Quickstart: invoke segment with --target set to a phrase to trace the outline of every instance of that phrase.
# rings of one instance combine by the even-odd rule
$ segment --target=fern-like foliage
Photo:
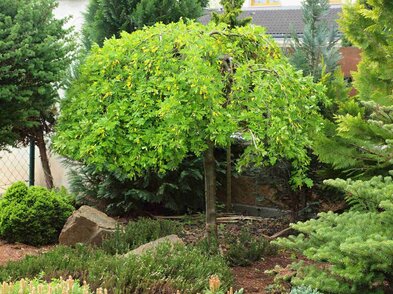
[[[327,293],[384,293],[384,285],[393,282],[393,181],[391,177],[375,177],[368,181],[336,180],[326,180],[326,184],[339,188],[345,192],[348,202],[353,207],[348,211],[340,215],[331,212],[319,214],[319,218],[291,226],[301,234],[284,239],[279,239],[276,243],[285,248],[290,249],[302,254],[311,260],[315,261],[315,265],[306,265],[302,263],[296,263],[292,265],[297,271],[291,282],[295,285],[307,285]]]
[[[168,209],[174,212],[201,211],[204,206],[203,173],[202,159],[193,157],[185,159],[177,169],[163,175],[152,171],[146,172],[144,176],[133,179],[122,173],[99,170],[92,164],[84,165],[73,162],[66,163],[71,167],[69,175],[70,190],[77,195],[78,202],[93,205],[97,200],[101,200],[107,207],[108,212],[115,214],[121,214],[142,208],[147,205],[154,205]]]

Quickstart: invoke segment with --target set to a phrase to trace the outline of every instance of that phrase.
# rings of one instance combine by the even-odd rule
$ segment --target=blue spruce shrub
[[[70,216],[74,209],[67,198],[61,193],[41,187],[32,187],[28,188],[23,182],[17,182],[7,189],[0,201],[0,238],[4,239],[10,242],[19,242],[32,245],[42,245],[56,242],[60,231],[68,217]]]

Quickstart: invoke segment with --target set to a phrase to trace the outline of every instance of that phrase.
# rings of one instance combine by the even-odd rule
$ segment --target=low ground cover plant
[[[4,239],[10,242],[19,242],[34,245],[41,245],[55,243],[64,224],[75,208],[70,204],[70,200],[64,191],[57,192],[53,190],[49,190],[42,187],[27,187],[25,183],[21,182],[16,182],[8,188],[3,196],[0,200],[0,238]]]
[[[259,237],[252,234],[249,229],[241,229],[239,236],[230,235],[226,236],[226,244],[228,245],[228,249],[225,253],[225,257],[231,266],[235,266],[237,265],[242,266],[246,266],[251,264],[256,261],[260,260],[263,256],[268,255],[274,254],[276,250],[274,245],[271,245],[268,240],[263,237]]]
[[[134,222],[130,222],[124,227],[118,227],[113,235],[109,238],[103,241],[101,248],[109,254],[123,254],[144,244],[165,236],[173,234],[180,234],[182,230],[182,226],[177,222],[166,220],[157,220],[145,218],[142,218]]]
[[[183,246],[172,246],[168,244],[162,244],[153,252],[148,252],[140,256],[131,255],[127,257],[113,256],[100,249],[79,245],[74,248],[59,246],[47,253],[39,256],[30,256],[18,262],[11,262],[0,269],[0,282],[7,281],[16,281],[24,278],[33,279],[38,276],[45,280],[50,280],[54,277],[65,277],[70,276],[81,281],[86,281],[93,291],[100,287],[110,289],[117,293],[168,293],[174,293],[178,290],[193,293],[201,292],[207,289],[209,278],[215,274],[220,278],[222,289],[229,289],[232,283],[232,278],[230,270],[223,258],[219,256],[207,256],[200,250]]]

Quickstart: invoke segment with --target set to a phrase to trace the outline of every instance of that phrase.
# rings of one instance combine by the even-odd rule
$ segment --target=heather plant
[[[29,256],[19,262],[11,262],[0,268],[0,282],[16,281],[24,278],[33,279],[38,276],[45,280],[61,276],[65,277],[70,276],[81,281],[86,281],[93,291],[99,288],[111,289],[114,293],[159,293],[164,290],[174,293],[178,290],[187,293],[195,293],[204,291],[207,287],[209,279],[212,275],[217,275],[221,282],[221,289],[228,289],[232,283],[232,275],[224,259],[219,256],[207,256],[197,249],[179,245],[161,244],[152,252],[146,252],[140,256],[132,255],[126,257],[109,255],[102,250],[79,245],[74,248],[60,246],[40,256]]]
[[[226,243],[229,248],[225,253],[225,257],[229,263],[234,266],[238,265],[241,266],[246,266],[251,264],[256,261],[260,260],[263,256],[268,255],[274,253],[275,249],[264,237],[257,237],[250,232],[249,229],[245,229],[243,228],[238,235],[230,235],[226,236]]]
[[[16,182],[8,188],[3,196],[0,200],[0,237],[10,242],[20,242],[33,245],[42,245],[56,242],[61,229],[69,216],[75,208],[70,204],[70,198],[65,196],[65,191],[58,192],[41,187],[28,187],[22,182]]]
[[[156,220],[143,218],[134,222],[130,222],[124,227],[118,227],[113,235],[108,239],[104,240],[101,246],[103,250],[110,254],[122,254],[134,249],[146,243],[168,235],[181,233],[182,229],[181,225],[178,222],[166,220]]]

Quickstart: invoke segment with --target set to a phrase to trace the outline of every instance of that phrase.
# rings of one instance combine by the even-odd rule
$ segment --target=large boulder
[[[94,244],[101,244],[103,239],[113,233],[118,225],[118,222],[104,213],[92,207],[85,205],[76,210],[68,219],[61,232],[59,239],[59,243],[65,245],[73,245],[77,243]]]
[[[184,245],[184,242],[176,235],[170,235],[163,237],[145,244],[140,246],[137,248],[125,254],[124,257],[127,257],[131,255],[141,255],[145,252],[149,250],[154,250],[159,244],[164,243],[168,243],[172,245],[173,246],[176,244]]]

